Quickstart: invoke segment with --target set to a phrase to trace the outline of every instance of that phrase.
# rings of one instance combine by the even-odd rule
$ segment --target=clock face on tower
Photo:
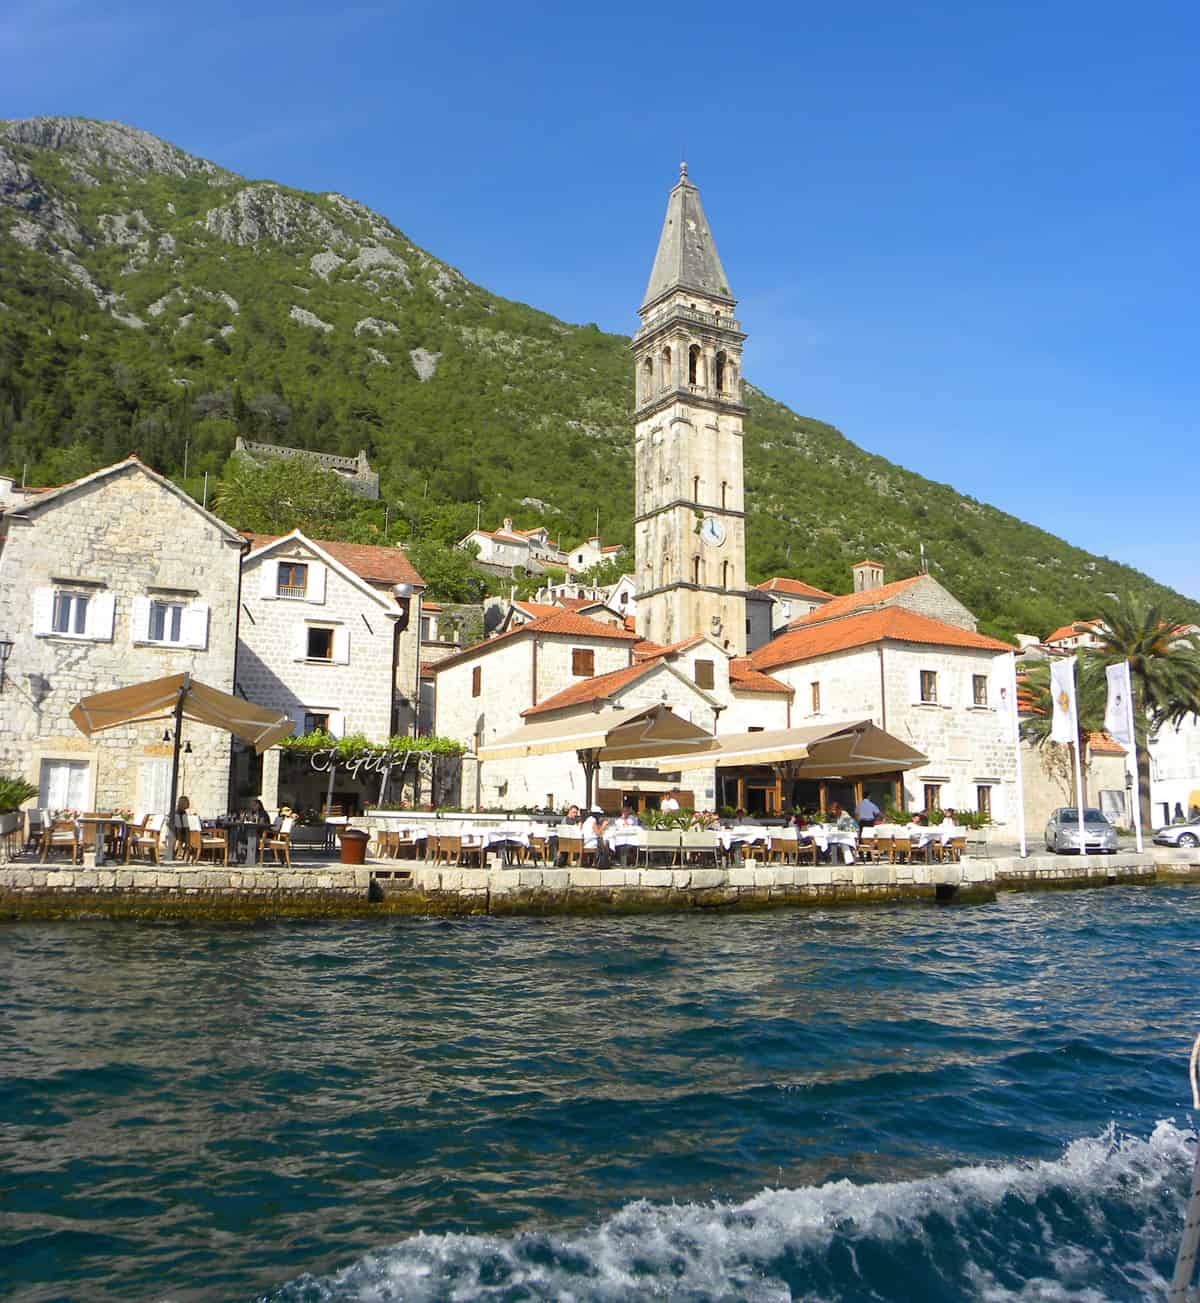
[[[726,532],[722,523],[712,515],[704,518],[700,528],[700,536],[703,542],[719,547],[725,540]]]

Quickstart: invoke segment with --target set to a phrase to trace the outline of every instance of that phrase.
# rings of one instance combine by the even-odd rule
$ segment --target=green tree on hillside
[[[238,530],[275,535],[284,534],[298,528],[310,538],[359,542],[374,541],[375,525],[364,518],[371,514],[373,505],[353,493],[336,475],[302,459],[270,458],[258,463],[242,455],[229,459],[212,500],[215,512]]]

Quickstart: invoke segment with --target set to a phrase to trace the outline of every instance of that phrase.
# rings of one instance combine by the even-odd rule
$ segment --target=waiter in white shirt
[[[673,794],[668,793],[662,800],[660,804],[660,809],[662,813],[674,813],[679,811],[680,807],[678,802]]]

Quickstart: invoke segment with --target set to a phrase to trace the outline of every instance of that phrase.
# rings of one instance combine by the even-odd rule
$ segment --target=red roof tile
[[[1077,621],[1056,630],[1043,641],[1049,643],[1092,632],[1099,622],[1094,620]]]
[[[632,683],[656,667],[653,662],[645,662],[580,681],[522,712],[523,717],[602,700]]]
[[[1126,749],[1104,732],[1092,732],[1089,736],[1088,745],[1091,752],[1095,754],[1120,755],[1126,754]]]
[[[380,584],[406,583],[423,587],[424,581],[401,548],[366,545],[311,539],[314,544],[361,578]],[[284,536],[269,536],[248,534],[252,551],[257,551]]]
[[[1010,653],[1014,648],[998,640],[962,629],[898,607],[885,607],[841,619],[824,621],[811,625],[789,626],[789,631],[756,650],[749,658],[752,669],[763,670],[807,660],[819,656],[888,640],[924,645],[973,649]]]
[[[675,654],[704,641],[704,635],[695,635],[689,638],[666,646],[644,641],[634,646],[635,659],[656,659]]]
[[[881,604],[918,583],[924,576],[918,575],[882,585],[876,588],[835,597],[825,604],[788,625],[789,630],[802,626],[808,627],[819,622],[833,619]]]
[[[782,682],[752,668],[748,657],[732,658],[729,664],[730,685],[732,690],[792,695],[794,690]]]
[[[793,578],[776,576],[755,586],[760,591],[781,593],[789,595],[825,600],[833,599],[833,595],[802,581]]]
[[[605,639],[631,643],[638,641],[638,635],[566,610],[555,608],[552,614],[532,620],[468,647],[439,662],[434,669],[438,670],[478,653],[487,651],[494,645],[529,634],[544,634],[596,639]]]

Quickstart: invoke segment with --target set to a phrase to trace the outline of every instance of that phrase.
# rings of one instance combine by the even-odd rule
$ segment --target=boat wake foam
[[[843,1180],[804,1189],[768,1189],[740,1204],[657,1205],[639,1200],[595,1227],[572,1231],[526,1232],[509,1237],[448,1234],[420,1235],[364,1258],[332,1276],[301,1276],[270,1297],[277,1303],[324,1303],[328,1301],[552,1300],[598,1303],[635,1298],[706,1300],[896,1300],[1077,1301],[1164,1298],[1181,1232],[1196,1134],[1161,1120],[1147,1139],[1122,1134],[1111,1124],[1101,1136],[1073,1141],[1057,1160],[966,1167],[914,1181],[860,1185]]]

